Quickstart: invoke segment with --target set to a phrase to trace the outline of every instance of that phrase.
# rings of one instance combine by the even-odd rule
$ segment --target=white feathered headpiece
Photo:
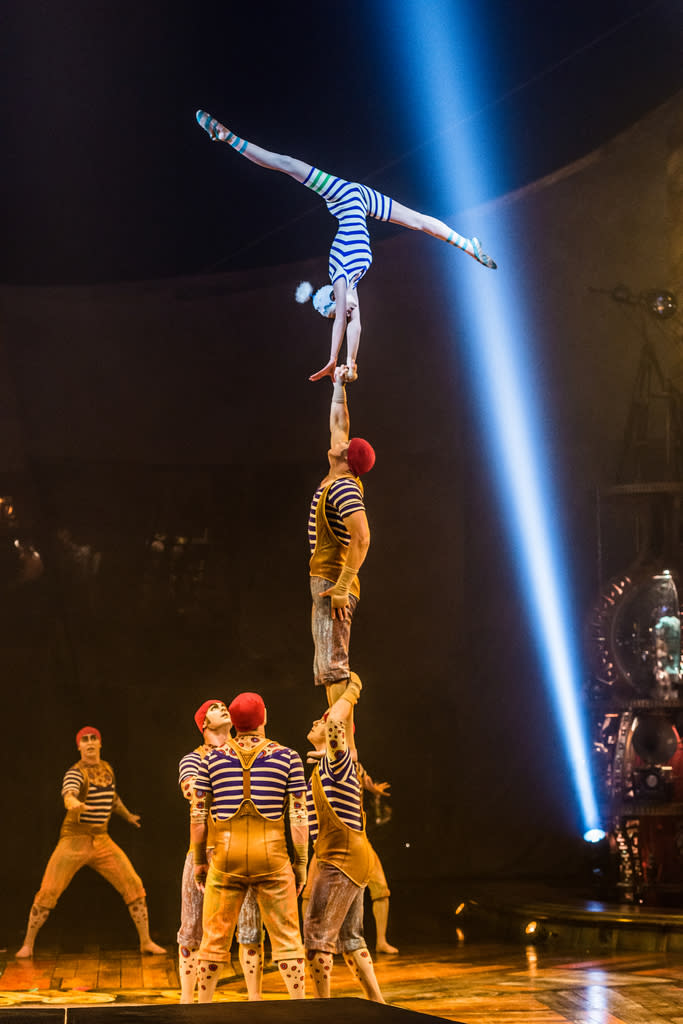
[[[313,305],[317,312],[324,317],[329,318],[334,317],[336,306],[334,291],[331,285],[326,285],[320,288],[314,293],[313,285],[309,282],[304,281],[299,284],[296,290],[295,295],[296,301],[300,303],[305,303],[312,297]]]

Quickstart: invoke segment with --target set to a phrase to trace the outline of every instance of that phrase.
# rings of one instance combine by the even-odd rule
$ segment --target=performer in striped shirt
[[[127,809],[116,792],[114,772],[110,765],[101,759],[101,734],[97,728],[86,726],[76,734],[76,743],[82,758],[65,773],[62,788],[62,795],[67,812],[61,829],[58,843],[50,858],[30,912],[27,930],[22,947],[15,955],[21,958],[32,956],[36,935],[78,870],[87,865],[99,873],[116,888],[123,897],[138,932],[141,952],[152,954],[165,954],[166,950],[151,940],[144,886],[127,856],[106,832],[111,812],[118,814],[135,827],[140,828],[140,817]]]
[[[329,274],[335,300],[327,305],[324,315],[334,317],[330,357],[326,365],[311,376],[310,380],[318,380],[327,375],[333,377],[338,356],[346,331],[349,380],[357,377],[356,358],[360,339],[361,325],[356,286],[372,262],[369,233],[366,220],[368,216],[429,234],[461,249],[488,268],[495,269],[496,263],[482,251],[478,238],[465,238],[441,221],[408,208],[367,186],[331,175],[300,160],[271,152],[240,138],[206,112],[199,110],[196,115],[198,123],[214,141],[226,142],[239,153],[260,166],[286,173],[321,196],[332,214],[340,223],[331,247],[329,259]]]
[[[309,570],[312,599],[312,632],[314,643],[314,681],[316,686],[325,686],[330,706],[343,691],[349,678],[349,647],[352,620],[360,593],[358,573],[369,549],[370,533],[365,510],[360,475],[371,469],[375,459],[373,448],[362,438],[349,439],[350,424],[343,368],[336,368],[330,412],[330,447],[328,451],[329,470],[314,493],[309,513],[308,534],[311,553]]]
[[[198,952],[202,936],[203,896],[194,881],[194,857],[191,848],[187,852],[182,878],[181,891],[181,923],[177,938],[179,950],[179,973],[181,984],[181,1003],[192,1003],[197,979]],[[208,699],[197,710],[193,718],[204,740],[201,745],[181,759],[179,766],[179,783],[183,794],[192,808],[196,797],[194,785],[201,764],[211,752],[230,743],[229,733],[231,720],[225,703],[217,699]],[[263,969],[263,932],[260,915],[254,892],[250,887],[241,908],[237,928],[240,964],[250,1000],[260,1000]],[[212,858],[213,840],[209,837],[207,844],[207,859]]]
[[[314,722],[307,737],[316,750],[324,752],[311,777],[307,797],[310,830],[317,861],[317,870],[304,920],[304,945],[317,997],[329,998],[333,955],[338,945],[350,970],[360,983],[367,998],[379,1002],[384,1002],[375,974],[372,960],[365,941],[362,927],[364,890],[373,869],[373,852],[367,839],[360,786],[348,742],[352,727],[351,716],[361,690],[361,682],[354,672],[343,693],[321,719]]]
[[[303,766],[299,754],[265,737],[266,710],[260,695],[245,692],[234,699],[228,710],[237,734],[230,745],[213,751],[200,765],[195,782],[196,798],[192,813],[191,835],[197,885],[204,892],[203,935],[199,953],[199,1002],[209,1002],[213,998],[221,964],[228,959],[233,932],[247,888],[253,886],[271,942],[273,954],[291,998],[304,998],[304,963],[298,916],[297,896],[305,884],[308,843]],[[283,826],[287,810],[295,864],[290,862]],[[206,855],[208,817],[214,836],[214,853],[209,867]]]

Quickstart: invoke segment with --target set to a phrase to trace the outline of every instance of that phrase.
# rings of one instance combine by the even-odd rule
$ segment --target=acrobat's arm
[[[406,207],[399,203],[392,201],[390,221],[410,229],[424,232],[438,239],[460,248],[486,267],[490,269],[497,269],[497,263],[483,252],[480,241],[476,238],[469,239],[461,235],[442,221]]]
[[[353,709],[359,698],[362,687],[361,679],[355,673],[351,673],[350,680],[340,697],[330,707],[325,723],[326,735],[326,756],[331,765],[341,758],[349,747],[353,728]]]
[[[333,447],[339,442],[347,441],[350,433],[350,419],[346,395],[344,368],[339,366],[335,371],[333,389],[330,410],[330,446]]]

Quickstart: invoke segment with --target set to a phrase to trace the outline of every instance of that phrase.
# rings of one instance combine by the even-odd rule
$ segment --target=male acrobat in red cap
[[[181,924],[177,936],[179,951],[179,973],[181,984],[181,1003],[192,1003],[197,980],[198,966],[198,952],[202,937],[203,895],[194,882],[194,856],[191,846],[186,857],[181,884]],[[195,782],[201,764],[211,752],[230,744],[231,719],[226,704],[218,698],[205,700],[194,714],[194,719],[204,741],[179,761],[179,783],[183,794],[190,804],[190,821],[194,820],[196,804]],[[253,889],[249,889],[241,908],[237,928],[240,961],[249,999],[260,1001],[263,969],[263,933],[260,915]],[[209,836],[207,842],[207,859],[210,859],[213,849],[213,837]]]
[[[127,856],[108,834],[107,825],[113,811],[135,827],[140,827],[140,817],[127,809],[116,792],[114,772],[109,764],[100,758],[101,735],[97,727],[85,726],[76,733],[76,743],[81,755],[80,760],[65,772],[62,788],[62,795],[67,812],[61,829],[58,843],[50,858],[30,912],[26,935],[22,946],[15,955],[21,958],[32,956],[36,935],[78,870],[87,865],[99,873],[116,888],[124,900],[138,932],[140,949],[143,953],[165,954],[166,950],[151,940],[144,886]]]
[[[350,423],[346,394],[346,366],[335,369],[330,415],[330,447],[328,451],[329,470],[313,495],[308,524],[310,551],[310,582],[313,605],[312,614],[312,630],[314,645],[314,681],[316,686],[325,686],[330,707],[344,690],[349,680],[349,650],[351,623],[360,593],[358,573],[369,548],[370,534],[363,498],[363,488],[359,478],[371,469],[375,461],[375,454],[370,444],[361,438],[349,439]]]
[[[299,926],[297,896],[305,885],[308,854],[308,824],[303,767],[299,753],[268,739],[265,734],[266,711],[262,698],[256,693],[242,693],[233,700],[228,709],[237,734],[230,745],[215,750],[200,764],[194,786],[197,799],[191,827],[196,883],[204,893],[203,934],[198,956],[199,1002],[212,1001],[222,964],[229,960],[229,945],[247,889],[252,885],[271,941],[274,961],[292,999],[302,999],[305,994],[303,946]],[[284,820],[287,811],[295,861],[291,864],[286,842]],[[209,819],[213,833],[214,851],[210,866],[206,854]]]

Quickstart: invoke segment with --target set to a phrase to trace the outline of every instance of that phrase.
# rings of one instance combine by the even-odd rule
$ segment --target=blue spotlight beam
[[[540,419],[526,340],[534,336],[522,303],[532,283],[515,279],[516,232],[501,211],[494,227],[496,237],[482,235],[486,250],[498,259],[500,269],[494,273],[450,259],[453,254],[445,251],[443,259],[453,320],[466,320],[469,346],[464,359],[469,364],[491,460],[495,468],[501,500],[511,511],[509,526],[532,621],[539,625],[536,637],[572,772],[584,830],[599,827],[600,819],[590,772],[581,712],[581,669],[572,634],[565,580],[569,577],[561,538],[553,526],[556,501],[547,467],[550,461],[539,428]],[[446,212],[471,207],[480,201],[482,185],[488,194],[495,194],[494,169],[501,160],[493,140],[476,139],[465,114],[485,102],[478,89],[482,71],[497,55],[487,51],[485,27],[473,24],[479,8],[465,0],[385,0],[382,20],[398,47],[409,122],[438,140],[435,159],[426,169],[436,192],[436,200]],[[479,233],[474,224],[458,226],[465,234]],[[456,125],[452,132],[443,132],[444,123]]]

